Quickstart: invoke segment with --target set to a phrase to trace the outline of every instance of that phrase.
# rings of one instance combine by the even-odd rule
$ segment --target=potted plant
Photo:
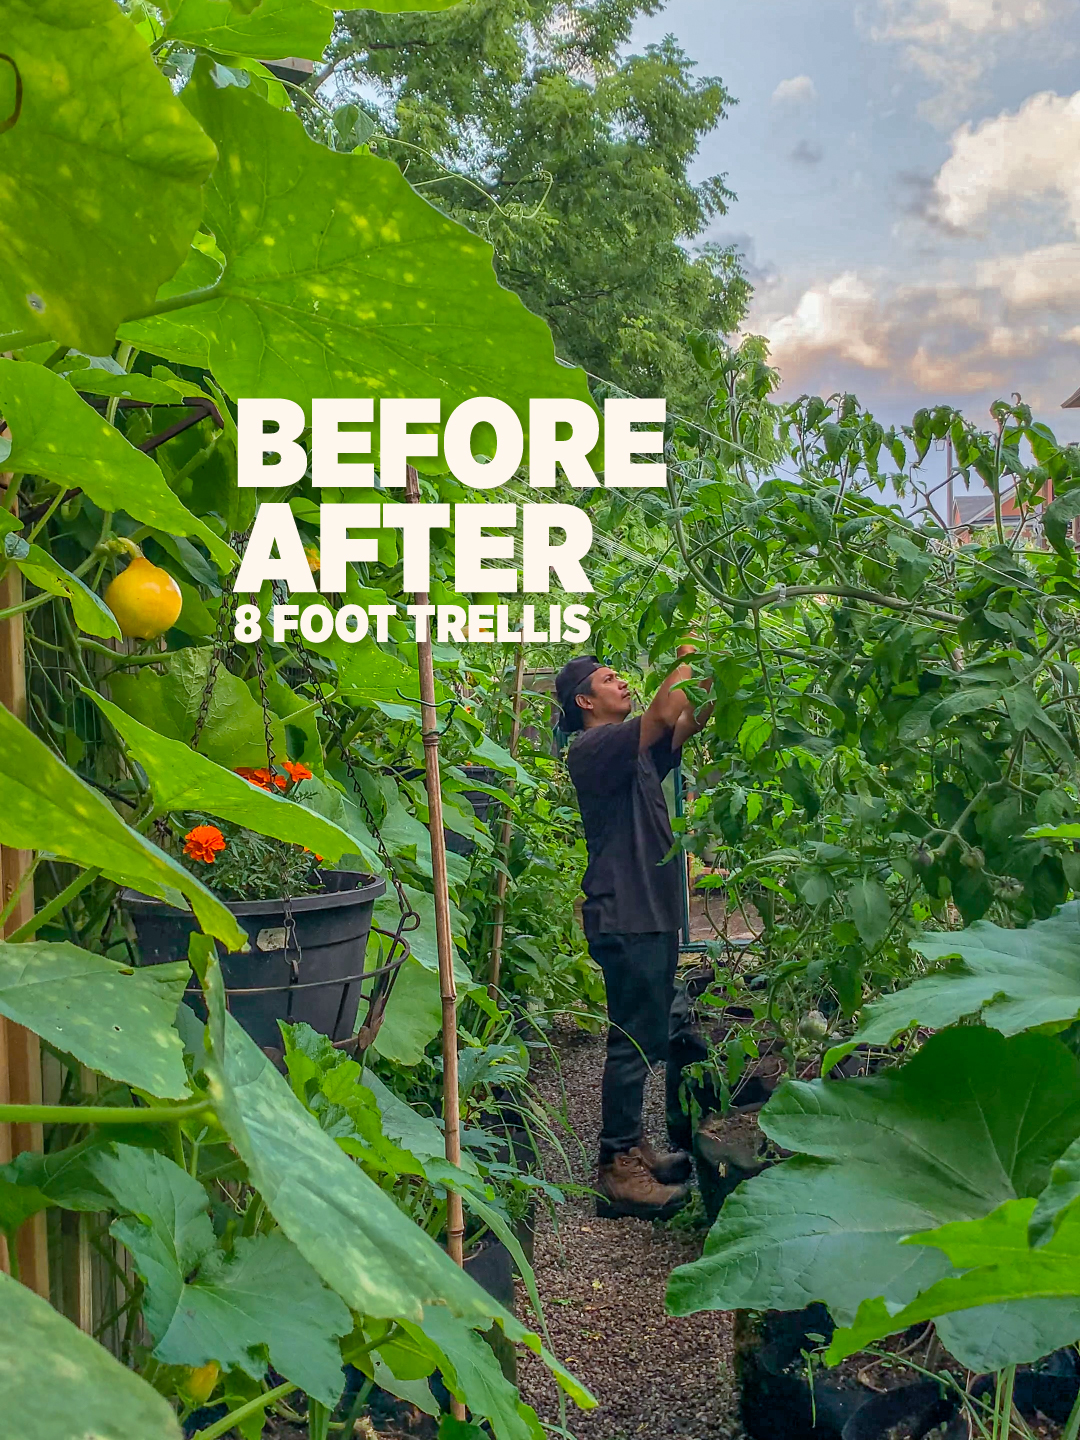
[[[281,1052],[279,1021],[304,1022],[336,1042],[353,1036],[363,987],[376,972],[365,970],[365,957],[375,901],[385,893],[385,880],[360,871],[321,869],[320,857],[302,848],[199,813],[174,813],[166,823],[167,842],[186,866],[220,895],[249,937],[248,951],[219,954],[230,1010],[263,1050]],[[186,957],[190,935],[198,929],[194,915],[128,889],[123,897],[134,926],[142,964],[158,964]],[[305,766],[286,761],[282,767],[239,770],[251,784],[288,794],[312,774]]]

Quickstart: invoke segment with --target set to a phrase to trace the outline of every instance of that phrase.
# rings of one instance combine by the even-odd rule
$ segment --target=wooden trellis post
[[[0,1016],[0,1103],[38,1104],[42,1102],[41,1054],[37,1036]],[[41,1212],[20,1227],[14,1267],[5,1241],[0,1237],[0,1263],[9,1274],[15,1270],[26,1285],[45,1297],[49,1296],[48,1250],[45,1213]],[[23,616],[17,615],[0,622],[0,703],[21,720],[27,719]],[[0,903],[7,904],[32,864],[31,852],[0,846]],[[42,1150],[42,1126],[0,1124],[0,1164],[25,1150]],[[12,933],[31,918],[34,908],[32,883],[27,885],[4,927],[4,935]],[[7,609],[22,602],[21,573],[13,567],[0,583],[0,609]],[[7,484],[11,477],[0,477]]]
[[[504,862],[497,876],[495,906],[494,904],[489,987],[489,993],[494,1000],[497,994],[500,981],[505,922],[505,904],[509,878],[506,868],[512,829],[512,815],[505,809],[500,827],[497,855]],[[513,719],[508,752],[516,759],[520,735],[523,703],[523,685],[525,650],[522,644],[517,649],[512,702]],[[508,788],[512,787],[513,781],[507,781]]]

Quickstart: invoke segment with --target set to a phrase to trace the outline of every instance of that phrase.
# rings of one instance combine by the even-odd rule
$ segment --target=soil
[[[567,1405],[566,1425],[576,1440],[729,1440],[742,1436],[734,1385],[732,1316],[715,1312],[677,1318],[665,1315],[664,1294],[671,1269],[700,1255],[704,1232],[690,1227],[684,1215],[663,1226],[633,1219],[597,1220],[592,1196],[577,1193],[558,1208],[555,1227],[546,1211],[538,1217],[534,1266],[555,1354],[585,1383],[600,1403],[589,1413]],[[600,1128],[600,1085],[605,1038],[586,1034],[568,1021],[552,1033],[554,1056],[534,1063],[533,1077],[543,1101],[569,1125],[564,1145],[574,1183],[592,1185],[596,1138]],[[528,1354],[518,1364],[522,1395],[546,1423],[559,1424],[558,1392],[541,1363]],[[664,1141],[662,1075],[650,1080],[646,1100],[646,1130],[655,1143]],[[548,1177],[556,1183],[567,1183],[566,1163],[551,1153],[547,1158]],[[528,1299],[519,1284],[518,1314],[528,1315]]]

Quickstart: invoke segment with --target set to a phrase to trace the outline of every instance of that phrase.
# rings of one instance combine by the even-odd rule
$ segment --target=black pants
[[[650,1066],[663,1062],[666,1066],[666,1109],[669,1141],[679,1148],[690,1148],[690,1120],[682,1111],[679,1092],[682,1067],[694,1059],[703,1058],[706,1049],[691,1031],[685,994],[676,995],[675,982],[679,937],[675,931],[634,934],[598,934],[589,939],[590,954],[605,976],[609,1026],[602,1086],[601,1164],[638,1143],[642,1136],[642,1111],[645,1083]]]

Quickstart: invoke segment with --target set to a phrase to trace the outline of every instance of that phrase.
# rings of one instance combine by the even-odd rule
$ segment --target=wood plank
[[[29,1031],[0,1017],[0,1099],[7,1103],[42,1103],[41,1055],[38,1038]],[[24,721],[27,713],[23,621],[22,615],[0,622],[0,703]],[[24,1283],[48,1299],[49,1295],[48,1247],[45,1216],[43,1212],[21,1226],[17,1242],[18,1272]],[[0,846],[0,904],[9,901],[32,862],[31,852]],[[24,1150],[42,1150],[42,1126],[0,1125],[0,1158],[8,1159]],[[3,930],[7,935],[31,919],[34,908],[32,883],[21,895]],[[22,596],[22,575],[13,567],[0,583],[0,610],[20,603]],[[10,1274],[10,1257],[5,1251],[0,1258]]]

